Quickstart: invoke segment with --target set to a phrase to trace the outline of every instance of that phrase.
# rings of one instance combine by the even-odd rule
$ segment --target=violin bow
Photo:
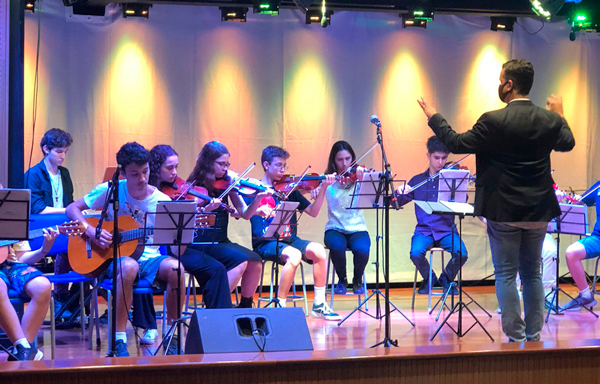
[[[366,151],[366,152],[354,161],[347,167],[345,171],[340,174],[339,176],[343,176],[353,167],[370,153],[379,145],[377,141]]]
[[[411,192],[417,189],[438,177],[441,173],[441,171],[435,174],[436,175],[431,176],[415,186],[410,189]],[[456,162],[452,163],[448,168],[444,168],[443,170],[451,169],[458,165],[470,156],[473,154],[468,154]]]
[[[218,198],[222,199],[234,188],[240,183],[247,173],[248,173],[253,169],[256,164],[255,162],[252,162],[247,169],[234,180],[227,189],[224,190]]]

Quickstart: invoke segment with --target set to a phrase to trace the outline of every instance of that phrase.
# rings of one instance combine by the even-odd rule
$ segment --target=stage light
[[[600,14],[600,7],[596,6],[596,9],[589,3],[582,3],[581,5],[567,4],[561,12],[561,15],[566,15],[568,21],[571,26],[571,31],[569,37],[572,42],[576,39],[576,33],[580,31],[595,33],[599,32]]]
[[[406,14],[401,14],[403,28],[412,27],[417,27],[426,29],[427,27],[427,20],[420,19],[416,19]]]
[[[35,1],[37,0],[27,0],[25,3],[25,11],[35,12]]]
[[[247,22],[247,13],[249,9],[246,7],[220,7],[221,13],[221,21],[243,22]]]
[[[325,21],[323,21],[323,15],[321,11],[322,10],[308,10],[305,15],[306,19],[305,23],[308,24],[326,24],[325,26],[329,25],[331,22],[331,15],[335,12],[331,11],[326,11],[325,16]]]
[[[516,18],[514,17],[491,17],[491,25],[490,29],[493,31],[503,31],[512,32]]]
[[[274,16],[279,14],[279,6],[280,0],[265,0],[257,1],[255,0],[253,10],[254,13],[270,15]]]
[[[149,17],[149,10],[152,6],[151,4],[135,3],[120,3],[123,11],[123,18],[132,17],[140,17],[148,19]]]
[[[563,6],[567,2],[577,2],[577,0],[572,0],[568,1],[562,0],[529,0],[531,5],[531,10],[539,16],[549,21],[553,16],[556,16],[559,11]]]

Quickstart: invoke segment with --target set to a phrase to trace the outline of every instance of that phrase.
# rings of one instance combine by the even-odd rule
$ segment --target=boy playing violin
[[[294,278],[297,268],[302,260],[313,265],[314,291],[314,303],[311,311],[312,316],[328,320],[337,321],[341,319],[339,315],[333,312],[326,302],[325,295],[327,266],[326,261],[326,253],[323,245],[301,239],[297,235],[297,218],[295,213],[290,222],[290,236],[280,239],[278,249],[275,239],[263,239],[262,234],[266,220],[274,209],[266,204],[257,209],[257,214],[251,218],[253,248],[263,259],[278,262],[283,265],[277,296],[278,304],[282,307],[286,307],[286,299]],[[261,163],[265,172],[261,182],[267,186],[271,187],[282,178],[287,167],[286,162],[290,155],[285,149],[274,146],[268,146],[262,152]],[[298,210],[304,212],[313,217],[317,216],[323,204],[326,188],[335,181],[335,175],[327,175],[322,182],[322,187],[314,200],[311,204],[298,190],[293,191],[286,200],[299,203]],[[275,204],[279,203],[279,199],[273,195]],[[268,198],[262,201],[272,199]]]

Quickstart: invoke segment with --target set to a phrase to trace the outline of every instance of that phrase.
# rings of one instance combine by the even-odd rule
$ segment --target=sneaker
[[[583,307],[591,307],[595,306],[597,303],[592,294],[590,297],[583,297],[580,293],[576,298],[572,300],[564,306],[563,310],[566,311],[578,311]]]
[[[323,319],[331,321],[337,321],[341,320],[341,316],[333,311],[326,303],[318,304],[313,304],[311,315],[314,317]]]
[[[348,283],[346,278],[342,280],[337,281],[339,282],[334,286],[334,292],[335,294],[344,295],[347,293],[347,289]]]
[[[114,357],[128,357],[130,356],[127,349],[127,344],[122,340],[116,340],[115,349],[116,356]]]
[[[170,339],[165,342],[164,349],[166,353],[164,354],[169,355],[177,355],[178,338],[176,335],[172,335]]]
[[[140,344],[144,345],[148,345],[153,344],[155,343],[158,337],[158,331],[155,329],[147,329],[144,334],[140,339]]]
[[[353,293],[356,295],[364,295],[365,293],[364,284],[363,286],[362,278],[354,278],[353,281]]]
[[[9,355],[7,361],[22,361],[41,360],[43,357],[43,353],[34,347],[26,348],[20,344],[15,347],[8,348],[12,355]]]
[[[55,313],[59,314],[61,310],[65,305],[66,303],[62,301],[56,300],[55,303]],[[72,313],[67,309],[65,308],[61,314],[59,318],[68,319],[72,317]]]

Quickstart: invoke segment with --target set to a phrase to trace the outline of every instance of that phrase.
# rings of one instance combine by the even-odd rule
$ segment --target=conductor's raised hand
[[[418,104],[419,104],[426,116],[428,120],[431,119],[432,116],[437,113],[436,109],[422,98],[418,99],[417,100]]]
[[[546,105],[546,109],[550,111],[556,112],[558,114],[562,117],[564,117],[564,114],[562,97],[551,94],[547,99]]]

